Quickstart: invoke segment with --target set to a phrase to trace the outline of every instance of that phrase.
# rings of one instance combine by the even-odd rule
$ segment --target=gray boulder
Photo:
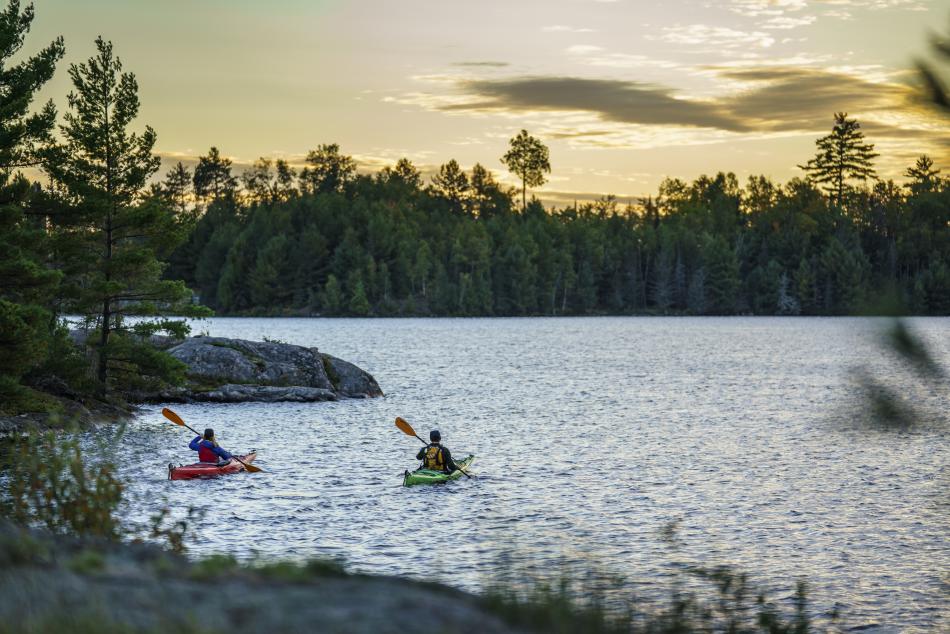
[[[365,398],[382,396],[383,392],[373,377],[353,364],[322,353],[318,349],[277,342],[259,342],[217,337],[192,337],[168,349],[168,353],[188,366],[189,387],[160,395],[165,398],[214,402],[273,401],[310,402],[332,400],[339,398]]]

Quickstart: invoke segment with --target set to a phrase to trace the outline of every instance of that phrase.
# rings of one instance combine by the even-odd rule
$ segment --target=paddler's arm
[[[189,444],[189,448],[194,451],[198,451],[199,449],[200,443],[203,437],[199,435],[194,438]]]
[[[459,467],[454,461],[448,448],[443,447],[443,457],[446,465],[450,471],[457,470]]]
[[[417,460],[424,460],[426,452],[428,448],[428,444],[427,446],[423,447],[418,453],[416,457]]]
[[[215,444],[212,448],[215,454],[224,460],[230,460],[232,457],[230,453]]]

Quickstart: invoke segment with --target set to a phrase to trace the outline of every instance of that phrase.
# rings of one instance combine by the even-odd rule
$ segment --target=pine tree
[[[699,267],[694,272],[690,281],[687,293],[687,307],[690,313],[697,315],[702,315],[706,312],[707,304],[706,300],[705,283],[706,274],[704,267]]]
[[[208,204],[233,197],[237,186],[237,179],[231,174],[232,161],[221,156],[218,148],[211,146],[208,155],[200,157],[193,176],[194,191],[196,196]]]
[[[338,279],[332,273],[327,278],[322,295],[322,307],[325,313],[333,315],[337,314],[341,311],[343,303],[343,296],[341,287]]]
[[[189,211],[189,200],[191,191],[192,177],[190,170],[179,161],[166,175],[160,186],[160,192],[171,208],[173,208],[180,219],[196,220],[196,215]]]
[[[139,112],[138,87],[134,75],[122,72],[121,60],[113,55],[112,43],[96,39],[97,55],[68,69],[75,90],[69,94],[65,124],[61,128],[64,141],[48,150],[44,168],[66,194],[64,201],[69,207],[58,228],[72,242],[82,242],[86,248],[71,263],[71,288],[74,299],[69,308],[85,316],[98,330],[96,375],[102,395],[109,390],[111,379],[132,382],[180,378],[181,367],[169,357],[134,348],[128,332],[144,337],[160,330],[183,336],[188,327],[181,321],[147,319],[130,326],[125,317],[162,315],[185,307],[190,294],[183,283],[161,280],[162,267],[155,252],[168,249],[182,238],[173,211],[142,195],[148,179],[159,168],[159,158],[151,153],[157,136],[148,125],[141,134],[128,129]]]
[[[526,196],[527,187],[539,187],[546,182],[544,174],[551,172],[548,148],[538,139],[529,135],[525,129],[509,141],[509,150],[501,159],[511,173],[516,174],[522,181],[522,212],[527,211]]]
[[[56,64],[64,53],[62,38],[58,38],[38,53],[16,63],[10,61],[19,54],[34,17],[32,5],[20,11],[19,2],[13,0],[0,14],[0,136],[0,410],[10,408],[10,413],[16,413],[23,389],[20,385],[21,376],[47,359],[52,334],[53,316],[49,309],[49,302],[59,283],[60,275],[45,266],[46,235],[42,224],[27,214],[34,192],[26,179],[13,173],[15,168],[37,164],[37,147],[48,141],[57,114],[50,101],[36,113],[29,112],[37,91],[53,76]]]
[[[408,158],[400,158],[392,168],[386,166],[382,172],[383,179],[387,182],[392,183],[398,183],[410,190],[416,190],[420,188],[422,184],[422,177],[420,172],[412,163]]]
[[[356,163],[351,157],[340,153],[340,148],[338,144],[322,144],[315,150],[311,150],[305,160],[308,166],[301,170],[299,178],[303,192],[310,194],[342,192],[348,183],[352,181],[356,173]]]
[[[438,194],[448,200],[455,211],[462,211],[465,207],[470,186],[468,178],[457,162],[453,159],[439,167],[439,172],[432,177],[433,188]]]
[[[792,316],[799,315],[801,311],[800,305],[796,297],[791,291],[791,281],[787,273],[783,272],[780,277],[778,290],[777,311],[778,315],[787,315]]]
[[[736,296],[739,285],[739,267],[734,251],[720,238],[713,238],[709,237],[703,249],[703,259],[707,273],[705,284],[706,295],[708,302],[708,311],[716,314],[730,314],[736,311]]]
[[[934,169],[934,162],[928,155],[921,155],[917,160],[914,166],[907,169],[904,174],[912,181],[907,185],[913,195],[918,195],[934,191],[939,186],[940,180],[940,169]]]
[[[856,179],[864,181],[877,177],[871,161],[879,155],[874,151],[874,144],[864,143],[864,135],[860,129],[860,125],[856,120],[847,118],[847,112],[835,113],[835,123],[831,134],[816,140],[818,154],[805,165],[798,168],[805,170],[811,180],[823,186],[838,209],[842,208],[849,180]]]

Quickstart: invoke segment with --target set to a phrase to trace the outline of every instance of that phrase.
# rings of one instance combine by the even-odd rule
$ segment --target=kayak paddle
[[[395,422],[396,427],[400,429],[405,434],[416,438],[424,444],[428,445],[425,440],[418,436],[412,427],[407,421],[400,417],[396,417]],[[470,478],[473,477],[470,475],[456,463],[457,468],[467,477]]]
[[[171,410],[167,408],[163,408],[162,412],[163,416],[175,424],[184,427],[188,429],[197,435],[202,436],[198,432],[186,424],[181,417]],[[245,462],[232,454],[232,457],[245,467],[248,472],[254,473],[262,471],[261,468]]]

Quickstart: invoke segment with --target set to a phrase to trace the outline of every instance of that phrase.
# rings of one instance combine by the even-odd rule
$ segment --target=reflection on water
[[[834,600],[852,622],[911,628],[933,627],[947,617],[948,524],[946,428],[921,428],[897,434],[870,432],[854,424],[852,367],[859,362],[879,366],[886,361],[874,339],[879,322],[858,319],[644,318],[371,320],[213,319],[196,325],[196,332],[253,339],[271,338],[320,348],[373,372],[387,395],[385,399],[319,404],[172,405],[193,428],[215,427],[223,447],[236,451],[257,448],[264,473],[200,482],[168,482],[166,464],[190,461],[189,434],[161,419],[159,406],[148,406],[131,426],[125,444],[131,501],[128,517],[143,523],[164,497],[177,509],[204,503],[215,509],[197,529],[201,550],[267,557],[343,556],[358,571],[437,578],[475,589],[511,568],[547,575],[588,562],[635,579],[640,596],[666,588],[673,560],[710,564],[730,562],[762,581],[790,591],[799,577],[807,577],[816,609],[830,609]],[[454,453],[476,452],[478,478],[436,487],[401,488],[401,471],[413,465],[418,443],[392,426],[397,414],[409,420],[421,434],[436,426]],[[922,319],[910,322],[932,344],[938,359],[950,359],[950,320]],[[679,519],[679,551],[672,553],[659,534],[662,526]],[[913,395],[947,411],[947,392]]]

